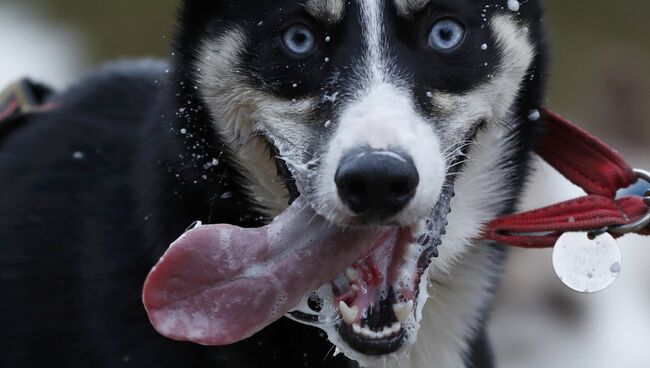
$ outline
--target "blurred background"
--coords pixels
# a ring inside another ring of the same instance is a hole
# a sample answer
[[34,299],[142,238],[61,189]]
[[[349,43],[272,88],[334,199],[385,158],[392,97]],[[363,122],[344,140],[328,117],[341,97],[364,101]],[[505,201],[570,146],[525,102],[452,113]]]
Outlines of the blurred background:
[[[565,289],[552,271],[550,251],[516,251],[512,254],[493,316],[491,331],[500,368],[546,368],[555,367],[590,368],[649,368],[650,362],[650,239],[631,236],[620,242],[624,258],[621,277],[612,287],[597,295],[580,295]],[[550,34],[553,61],[547,106],[568,117],[609,142],[624,154],[634,166],[650,169],[650,30],[648,19],[650,2],[646,0],[546,0],[547,14],[545,21]],[[136,57],[167,57],[174,26],[175,0],[138,1],[128,0],[97,1],[75,0],[0,0],[0,88],[19,77],[26,76],[62,88],[105,61]],[[542,163],[537,162],[538,172],[532,181],[521,209],[528,209],[580,195],[580,191],[560,177]]]

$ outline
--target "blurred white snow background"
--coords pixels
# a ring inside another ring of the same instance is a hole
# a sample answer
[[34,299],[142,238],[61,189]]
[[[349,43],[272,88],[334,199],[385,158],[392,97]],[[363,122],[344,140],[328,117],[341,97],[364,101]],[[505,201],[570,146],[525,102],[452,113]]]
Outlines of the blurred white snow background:
[[[513,251],[494,312],[491,333],[500,368],[650,368],[650,238],[629,236],[619,242],[624,256],[621,276],[612,287],[597,295],[581,295],[564,288],[552,270],[550,251]],[[583,1],[549,1],[549,8],[554,8],[549,17],[556,59],[553,79],[550,84],[551,105],[562,113],[573,112],[572,118],[618,148],[638,167],[650,169],[650,58],[648,32],[638,32],[645,22],[647,3],[636,0],[623,0],[614,3],[604,0],[595,0],[585,7]],[[106,7],[120,10],[138,4],[140,11],[150,15],[148,2],[115,1],[110,4],[67,1],[65,9],[80,9],[73,17],[85,19],[86,29],[82,30],[36,6],[47,4],[50,10],[65,3],[52,0],[42,0],[31,2],[1,0],[0,8],[0,89],[23,75],[61,88],[82,76],[90,66],[120,56],[163,55],[162,46],[151,50],[145,46],[169,42],[164,35],[175,3],[171,0],[156,2],[159,11],[167,14],[149,22],[136,12],[106,11]],[[536,165],[540,169],[532,181],[521,209],[531,209],[580,195],[580,191],[539,161]],[[105,19],[95,25],[95,17],[100,15]],[[91,38],[88,32],[101,28]]]
[[27,76],[36,81],[45,82],[55,87],[62,87],[76,78],[86,63],[87,56],[84,50],[83,37],[68,26],[50,21],[35,8],[16,3],[0,3],[0,48],[2,52],[0,58],[0,84],[1,88],[21,77]]

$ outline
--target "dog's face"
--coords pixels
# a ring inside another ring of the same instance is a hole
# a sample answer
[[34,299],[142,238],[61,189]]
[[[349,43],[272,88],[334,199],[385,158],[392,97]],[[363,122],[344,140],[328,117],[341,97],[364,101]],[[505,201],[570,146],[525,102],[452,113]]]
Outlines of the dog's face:
[[[504,136],[522,110],[517,98],[532,77],[541,14],[536,1],[438,0],[309,0],[299,1],[217,0],[189,2],[185,5],[185,40],[191,37],[195,46],[184,49],[196,86],[213,119],[216,130],[233,153],[246,178],[245,185],[261,211],[273,216],[287,207],[293,182],[318,213],[332,222],[345,226],[394,225],[412,227],[432,212],[456,165],[460,164],[481,131],[499,128]],[[355,328],[356,338],[363,340],[386,340],[388,332],[373,334]],[[422,307],[404,317],[418,325]],[[285,165],[291,175],[281,174]],[[276,156],[283,162],[279,171]]]

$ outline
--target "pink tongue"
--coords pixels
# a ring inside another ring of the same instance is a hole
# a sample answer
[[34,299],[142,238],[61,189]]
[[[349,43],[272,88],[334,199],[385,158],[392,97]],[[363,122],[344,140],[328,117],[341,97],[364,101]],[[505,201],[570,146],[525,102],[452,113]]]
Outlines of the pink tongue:
[[382,239],[394,239],[394,236],[384,236],[398,230],[389,228],[363,229],[342,229],[325,221],[299,198],[295,203],[279,216],[270,225],[256,229],[245,229],[227,225],[200,226],[188,232],[175,241],[149,274],[144,286],[143,300],[151,322],[159,333],[175,340],[190,341],[206,345],[228,345],[251,336],[276,320],[296,306],[303,296],[336,277],[354,262],[370,253]]

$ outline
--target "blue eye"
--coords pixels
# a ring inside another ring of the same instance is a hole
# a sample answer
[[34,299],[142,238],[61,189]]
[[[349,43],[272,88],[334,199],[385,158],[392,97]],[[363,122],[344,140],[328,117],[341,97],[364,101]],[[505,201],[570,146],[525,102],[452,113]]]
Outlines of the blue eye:
[[313,52],[316,46],[315,36],[311,30],[306,25],[298,24],[290,27],[283,32],[282,37],[282,41],[286,49],[295,55],[303,57],[307,56]]
[[458,22],[452,19],[446,18],[448,19],[443,19],[435,23],[432,28],[429,38],[429,46],[435,49],[446,51],[454,48],[461,44],[464,39],[465,31],[463,26]]

